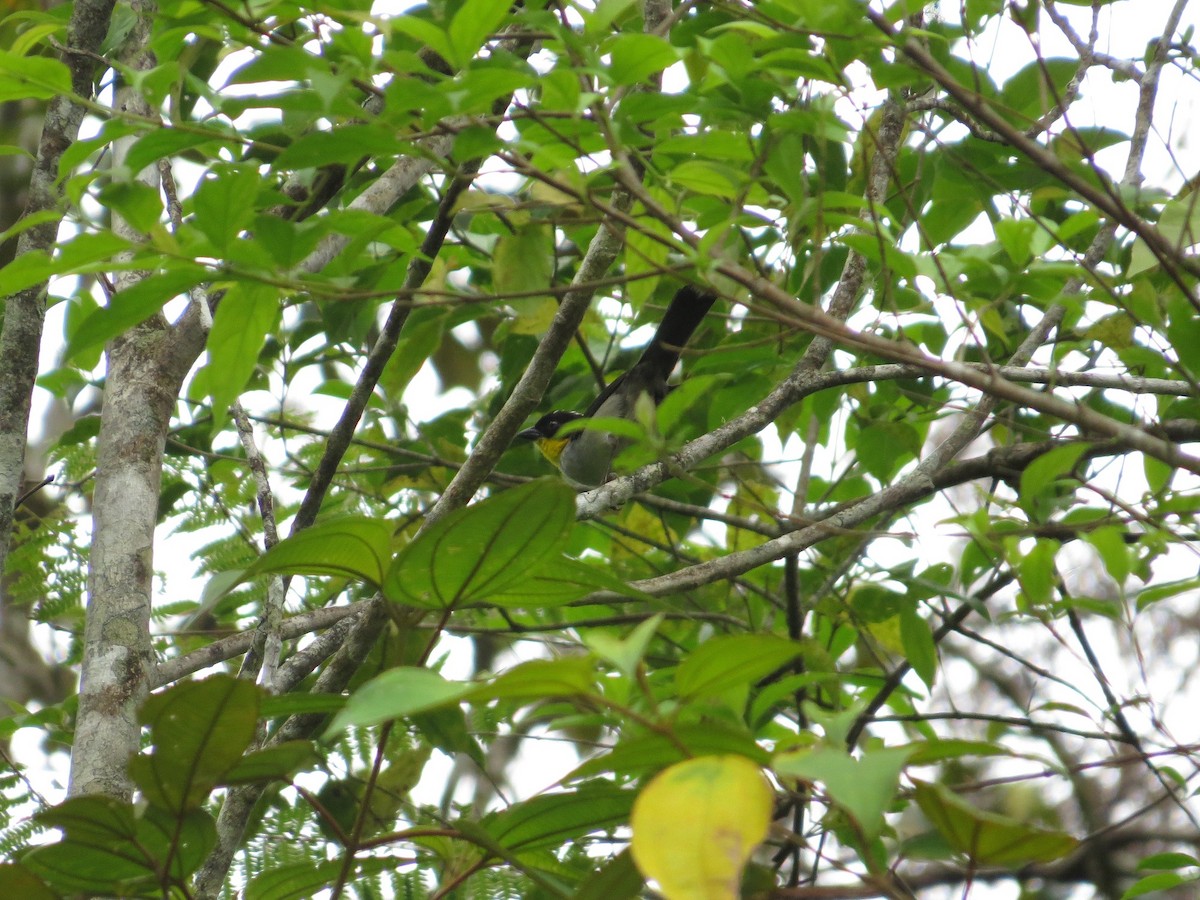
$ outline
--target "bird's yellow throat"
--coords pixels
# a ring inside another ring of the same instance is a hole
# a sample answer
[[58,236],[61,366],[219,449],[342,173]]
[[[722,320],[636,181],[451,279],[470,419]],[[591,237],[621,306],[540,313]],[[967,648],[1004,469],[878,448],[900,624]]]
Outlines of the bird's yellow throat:
[[538,449],[547,460],[557,467],[560,467],[560,459],[566,446],[571,441],[571,436],[563,438],[547,438],[543,437],[535,440],[535,444]]

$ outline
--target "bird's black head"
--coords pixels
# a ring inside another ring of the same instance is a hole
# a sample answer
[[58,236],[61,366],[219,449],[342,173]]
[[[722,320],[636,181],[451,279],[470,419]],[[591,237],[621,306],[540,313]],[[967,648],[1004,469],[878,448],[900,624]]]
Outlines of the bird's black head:
[[532,441],[551,440],[555,438],[559,430],[569,422],[582,418],[581,414],[573,411],[556,410],[541,417],[532,427],[518,433],[517,437]]

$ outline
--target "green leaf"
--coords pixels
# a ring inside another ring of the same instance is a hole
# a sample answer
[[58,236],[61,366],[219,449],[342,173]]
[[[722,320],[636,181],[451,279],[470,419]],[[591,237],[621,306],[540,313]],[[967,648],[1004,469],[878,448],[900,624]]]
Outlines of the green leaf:
[[893,475],[919,452],[920,436],[912,426],[904,422],[881,422],[864,428],[859,432],[854,449],[857,457],[867,472],[884,483],[890,481]]
[[382,583],[390,555],[393,527],[385,521],[361,517],[344,517],[313,526],[283,540],[240,574],[239,583],[262,574],[321,575],[357,578],[377,587]]
[[230,408],[240,395],[256,369],[260,353],[267,334],[275,327],[280,315],[280,304],[277,292],[273,287],[255,282],[235,282],[229,287],[216,310],[207,344],[209,361],[205,369],[205,385],[212,400],[212,434],[218,433],[224,425]]
[[98,195],[98,200],[102,205],[123,217],[127,223],[140,232],[149,233],[160,221],[164,209],[158,189],[139,181],[112,181],[102,188]]
[[17,257],[0,270],[0,296],[6,296],[45,281],[52,276],[92,273],[135,268],[138,264],[130,260],[119,264],[114,261],[114,257],[134,247],[129,241],[109,231],[83,232],[60,246],[53,259],[41,251],[27,252]]
[[[60,36],[65,40],[67,31],[65,22],[61,18],[47,15],[41,24],[23,24],[19,34],[15,36],[9,35],[9,49],[16,55],[23,56],[39,46],[43,46],[51,50],[55,49],[52,43],[46,39],[52,36]],[[15,24],[22,16],[9,14],[6,18],[6,24]],[[32,21],[39,21],[39,17],[31,16]]]
[[998,240],[1011,261],[1018,266],[1024,266],[1030,261],[1032,241],[1038,227],[1036,222],[1031,219],[1003,219],[992,224]]
[[436,307],[418,307],[411,312],[403,327],[395,350],[388,360],[383,382],[394,395],[399,396],[425,363],[441,345],[446,329],[455,323],[449,321],[449,315],[447,309]]
[[260,709],[260,717],[264,719],[277,719],[295,715],[316,713],[321,714],[334,714],[345,705],[345,697],[340,694],[316,693],[306,692],[267,696],[263,699]]
[[193,197],[194,222],[197,228],[210,239],[218,249],[225,251],[240,238],[241,231],[250,225],[259,190],[264,182],[256,166],[231,164],[210,170],[210,176],[201,182]]
[[631,900],[642,895],[645,881],[635,866],[630,849],[627,847],[615,856],[611,858],[583,880],[572,895],[572,900]]
[[821,782],[831,800],[853,818],[866,839],[870,840],[882,833],[885,823],[884,814],[891,806],[898,790],[899,776],[912,750],[906,747],[865,750],[858,760],[842,749],[826,746],[819,747],[780,754],[772,760],[772,769],[777,775]]
[[[1186,250],[1200,241],[1200,215],[1194,194],[1190,193],[1182,197],[1167,202],[1163,207],[1155,226],[1168,243],[1181,250]],[[1160,265],[1158,258],[1140,236],[1134,243],[1126,275],[1129,278]]]
[[1121,896],[1121,900],[1126,900],[1172,889],[1188,883],[1195,883],[1200,881],[1200,875],[1172,872],[1160,872],[1140,879],[1127,889]]
[[869,624],[886,622],[899,615],[903,610],[912,607],[913,601],[905,595],[889,589],[879,584],[864,581],[853,586],[847,599],[856,620]]
[[637,0],[599,0],[591,11],[584,9],[579,10],[585,21],[584,30],[586,34],[593,37],[608,31],[616,19],[637,2]]
[[681,698],[690,699],[713,696],[733,688],[750,685],[796,658],[802,652],[799,644],[772,635],[734,635],[714,638],[704,642],[679,664],[675,678],[676,688]]
[[1055,560],[1060,546],[1059,541],[1038,537],[1032,550],[1019,559],[1017,568],[1021,587],[1028,602],[1034,606],[1044,606],[1052,600],[1057,578]]
[[[503,235],[497,240],[493,255],[493,282],[497,296],[528,294],[542,290],[553,281],[553,232],[547,225],[536,223],[519,228],[515,233]],[[557,310],[557,303],[548,295],[534,293],[530,296],[513,296],[508,302],[518,312],[518,319],[514,324],[515,333],[539,335],[545,332]]]
[[1143,472],[1151,491],[1157,493],[1166,489],[1170,484],[1177,470],[1173,467],[1162,461],[1146,455],[1142,455],[1143,465]]
[[268,250],[272,259],[276,261],[283,270],[290,271],[299,265],[318,245],[326,233],[324,228],[310,221],[295,222],[272,215],[261,214],[255,217],[253,224],[254,239]]
[[1193,867],[1200,867],[1200,860],[1189,854],[1178,852],[1166,852],[1153,855],[1140,860],[1137,865],[1137,870],[1142,871],[1150,869],[1173,869]]
[[567,604],[597,591],[611,591],[630,598],[643,598],[649,600],[649,596],[628,586],[608,569],[563,556],[543,561],[524,578],[488,598],[488,602],[502,608],[519,609],[546,609]]
[[154,857],[156,872],[170,871],[171,879],[180,885],[203,864],[216,844],[217,839],[215,823],[211,815],[203,809],[192,809],[180,814],[173,814],[154,806],[149,806],[144,813],[145,826],[156,829],[157,849],[143,838],[139,841],[143,847],[147,846],[156,851]]
[[451,46],[447,33],[432,22],[414,15],[404,15],[392,19],[389,24],[392,30],[411,37],[420,45],[426,46],[447,61],[453,61],[456,55]]
[[933,687],[936,677],[938,660],[937,649],[929,624],[922,618],[916,609],[909,607],[899,614],[900,635],[905,657],[926,686]]
[[1038,828],[997,814],[976,809],[944,785],[914,780],[916,800],[922,811],[955,851],[967,857],[975,866],[1017,867],[1033,863],[1047,863],[1064,857],[1075,850],[1078,842],[1066,833]]
[[61,95],[71,95],[72,88],[69,70],[58,58],[39,56],[25,56],[0,49],[0,103],[18,100],[48,100]]
[[459,706],[445,706],[437,709],[415,714],[411,717],[413,724],[430,746],[450,755],[457,754],[464,754],[482,768],[487,766],[486,754],[470,730],[464,710]]
[[1011,111],[1009,118],[1019,126],[1027,125],[1052,108],[1064,95],[1067,85],[1078,69],[1078,61],[1074,59],[1054,58],[1039,58],[1012,76],[1004,83],[998,108]]
[[708,755],[732,754],[749,758],[764,766],[769,764],[770,758],[747,731],[721,721],[707,721],[700,723],[679,723],[672,728],[669,735],[651,732],[623,738],[610,750],[583,762],[566,777],[568,781],[597,776],[618,775],[636,777],[665,768],[686,758]]
[[971,740],[950,738],[946,739],[937,738],[928,740],[915,742],[906,746],[909,750],[908,765],[921,766],[965,756],[982,756],[986,757],[1010,755],[1010,751],[1001,744]]
[[611,61],[609,71],[613,83],[619,85],[636,84],[659,72],[679,59],[678,51],[667,41],[655,35],[640,33],[625,33],[615,38],[609,49]]
[[1021,473],[1019,494],[1024,501],[1033,502],[1042,495],[1061,478],[1066,477],[1075,470],[1077,464],[1089,447],[1086,443],[1070,443],[1056,447],[1033,460]]
[[219,147],[230,146],[235,136],[212,128],[203,130],[193,122],[186,130],[160,125],[137,139],[130,148],[124,159],[125,166],[132,172],[137,173],[158,160],[178,155],[184,151],[215,144]]
[[118,292],[112,299],[109,306],[97,309],[82,320],[75,331],[69,335],[63,361],[68,362],[85,352],[104,345],[113,338],[160,311],[168,301],[186,292],[212,277],[203,266],[187,264],[182,267],[147,277]]
[[59,274],[61,266],[45,253],[38,251],[27,252],[13,259],[0,270],[0,296],[8,296],[32,286],[48,280],[52,275]]
[[[56,900],[60,895],[49,888],[44,881],[39,878],[25,866],[12,863],[0,863],[0,895],[21,898],[25,900]],[[638,877],[638,887],[640,888],[642,880]]]
[[918,273],[917,265],[913,258],[901,250],[885,235],[853,233],[838,236],[837,241],[856,251],[869,261],[881,266],[886,265],[894,274],[907,279],[913,279]]
[[482,46],[488,36],[496,32],[511,11],[511,4],[505,0],[467,0],[455,15],[448,30],[448,35],[451,52],[450,60],[459,68],[465,68]]
[[293,774],[303,768],[312,768],[321,760],[310,741],[294,740],[285,742],[245,754],[222,778],[221,784],[238,784],[269,780],[289,779]]
[[1123,586],[1131,572],[1130,549],[1125,539],[1126,529],[1118,526],[1106,526],[1094,530],[1085,534],[1085,540],[1097,550],[1109,574],[1119,586]]
[[635,795],[633,791],[603,784],[585,786],[576,791],[540,795],[513,805],[501,812],[491,814],[480,823],[487,833],[502,847],[525,852],[539,848],[552,848],[593,832],[604,831],[628,821]]
[[197,808],[207,799],[210,792],[239,761],[254,736],[258,715],[259,689],[250,682],[224,675],[218,675],[199,681],[181,683],[160,694],[152,695],[142,707],[138,719],[150,728],[151,752],[135,757],[130,764],[130,773],[147,801],[173,814]]
[[583,642],[588,649],[600,658],[612,664],[626,677],[632,677],[646,652],[659,627],[665,619],[665,614],[657,613],[638,625],[628,636],[622,639],[601,631],[589,631],[582,635]]
[[382,157],[394,156],[400,148],[395,135],[376,125],[352,125],[342,124],[333,129],[313,131],[300,136],[281,152],[273,162],[273,169],[282,170],[316,168],[324,166],[355,163],[367,156]]
[[382,673],[355,690],[342,709],[334,718],[326,729],[326,737],[331,737],[351,726],[360,727],[373,725],[459,703],[476,687],[472,684],[448,681],[432,670],[418,667],[399,667]]
[[663,434],[673,438],[682,433],[681,424],[685,430],[688,414],[696,410],[699,416],[711,408],[714,395],[736,379],[729,373],[711,375],[689,374],[679,385],[671,390],[656,411],[658,427]]
[[[31,228],[50,223],[54,223],[56,228],[62,217],[61,211],[57,209],[47,209],[23,215],[19,220],[11,225],[7,230],[0,232],[0,244],[6,243]],[[4,148],[0,146],[0,156],[11,155],[4,152]],[[48,257],[42,256],[43,261]]]
[[731,200],[738,195],[740,178],[732,168],[705,160],[686,160],[670,170],[670,177],[672,182],[700,194]]
[[498,699],[536,700],[594,693],[595,664],[589,657],[568,657],[554,660],[530,660],[488,681],[478,684],[448,681],[434,671],[418,667],[401,667],[385,672],[358,688],[326,729],[326,736],[331,736],[351,726],[362,727],[443,708],[463,702],[485,703]]
[[536,700],[592,694],[595,690],[596,671],[594,661],[585,655],[552,659],[537,659],[524,662],[506,671],[489,682],[473,687],[466,695],[467,700],[478,703],[497,699]]
[[[121,884],[127,892],[139,885],[149,887],[153,880],[150,846],[156,837],[140,829],[131,805],[103,796],[85,796],[72,798],[35,816],[37,822],[46,827],[63,829],[63,839],[58,842],[35,848],[23,857],[22,862],[35,874],[62,892],[70,891],[93,894],[111,893],[113,884]],[[139,832],[149,839],[144,847],[137,843]]]
[[559,479],[544,479],[512,489],[450,514],[418,536],[396,556],[381,587],[391,601],[426,608],[446,609],[485,601],[518,583],[550,557],[558,555],[574,522],[576,493]]
[[[333,885],[341,874],[344,864],[341,858],[318,863],[311,861],[288,864],[274,863],[252,879],[246,887],[244,900],[304,900],[319,895],[323,889]],[[352,880],[367,879],[381,872],[393,871],[411,863],[411,859],[383,857],[359,857],[355,858],[351,876]]]
[[336,881],[342,870],[342,861],[327,861],[317,863],[309,862],[271,865],[252,879],[246,887],[245,900],[300,900],[318,895]]
[[108,894],[118,892],[123,896],[162,896],[167,883],[181,884],[205,859],[216,842],[215,823],[207,812],[197,809],[173,815],[153,805],[136,811],[133,806],[114,799],[96,796],[73,798],[36,816],[41,825],[63,829],[64,835],[61,841],[37,848],[22,859],[28,868],[63,893]]
[[[664,270],[675,238],[668,226],[657,218],[646,213],[643,205],[638,204],[633,212],[639,226],[626,231],[624,248],[625,270],[627,278],[626,293],[629,300],[639,306],[651,298],[660,279],[657,274]],[[660,186],[647,187],[650,197],[669,211],[674,208],[675,198]],[[654,277],[636,277],[650,275]]]

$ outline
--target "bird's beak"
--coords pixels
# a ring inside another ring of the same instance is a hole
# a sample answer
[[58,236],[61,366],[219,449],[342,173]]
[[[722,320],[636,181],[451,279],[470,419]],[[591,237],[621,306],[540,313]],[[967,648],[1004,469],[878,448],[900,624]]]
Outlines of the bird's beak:
[[519,432],[515,437],[531,441],[535,441],[542,437],[541,433],[535,428],[529,428]]

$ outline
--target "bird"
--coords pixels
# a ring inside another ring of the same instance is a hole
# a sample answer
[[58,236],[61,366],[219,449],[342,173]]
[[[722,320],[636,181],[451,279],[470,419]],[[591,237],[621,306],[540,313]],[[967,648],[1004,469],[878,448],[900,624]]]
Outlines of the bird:
[[596,430],[580,430],[561,435],[561,431],[568,423],[587,418],[634,418],[638,398],[645,393],[656,407],[668,393],[668,379],[680,357],[682,350],[718,298],[715,294],[687,284],[675,293],[654,336],[634,365],[604,388],[584,413],[558,409],[544,415],[531,427],[518,433],[518,437],[533,442],[543,456],[559,469],[567,482],[581,488],[594,488],[610,479],[613,460],[623,444],[617,436]]

